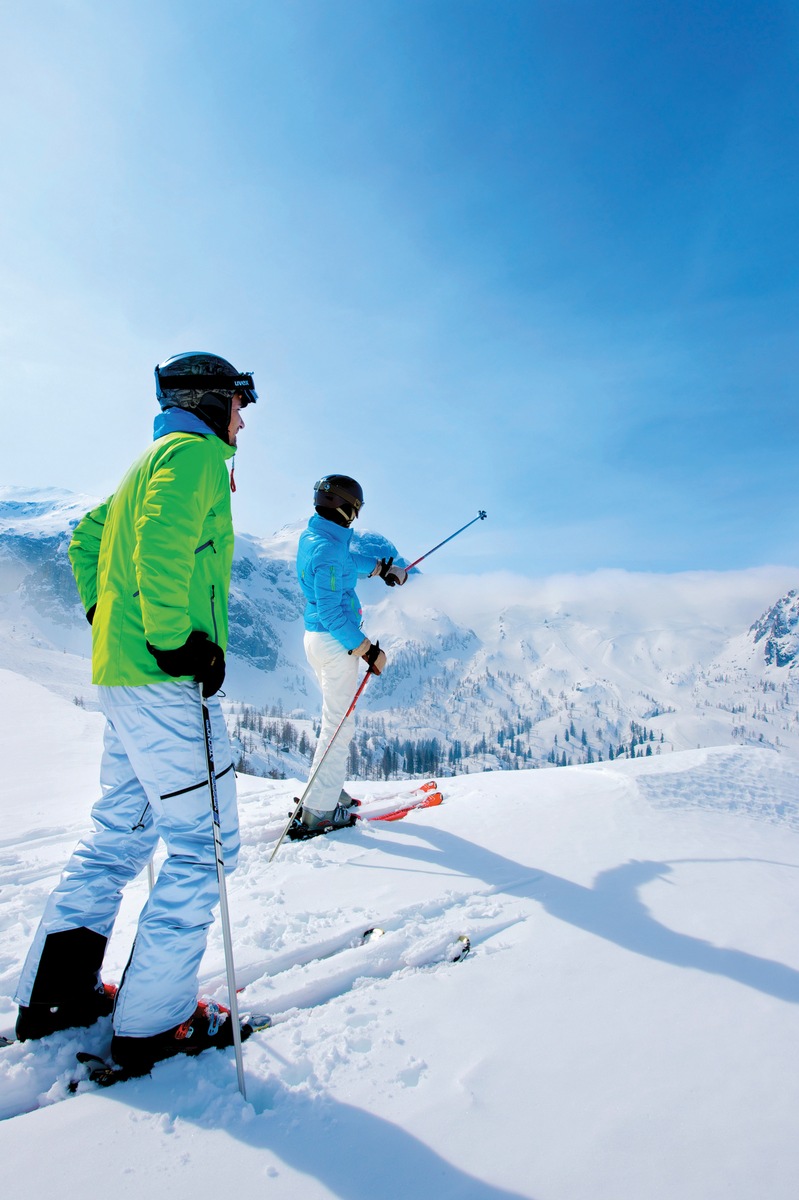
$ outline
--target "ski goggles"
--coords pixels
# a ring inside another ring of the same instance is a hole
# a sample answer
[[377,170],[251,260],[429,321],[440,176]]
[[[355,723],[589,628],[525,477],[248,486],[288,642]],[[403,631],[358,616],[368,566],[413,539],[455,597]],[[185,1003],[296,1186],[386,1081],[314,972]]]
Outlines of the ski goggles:
[[315,495],[324,495],[332,507],[337,507],[337,501],[341,500],[351,505],[357,515],[365,502],[350,491],[336,483],[329,482],[326,478],[316,482],[314,486]]
[[257,401],[257,393],[251,373],[241,373],[234,376],[223,374],[214,375],[210,374],[161,374],[156,367],[157,379],[161,389],[165,392],[182,390],[206,392],[240,392],[242,399],[242,407]]

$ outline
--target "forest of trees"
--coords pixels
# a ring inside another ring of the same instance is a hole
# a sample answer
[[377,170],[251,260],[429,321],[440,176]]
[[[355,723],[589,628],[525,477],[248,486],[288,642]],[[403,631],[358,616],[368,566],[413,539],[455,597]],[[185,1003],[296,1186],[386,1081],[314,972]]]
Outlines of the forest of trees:
[[[401,737],[388,731],[383,717],[367,716],[356,719],[356,728],[348,752],[347,776],[354,779],[389,780],[423,776],[449,776],[480,770],[508,770],[531,769],[545,765],[559,767],[659,754],[665,737],[642,724],[631,720],[628,737],[606,740],[606,730],[599,725],[591,736],[570,719],[545,755],[531,746],[532,718],[519,716],[496,727],[493,723],[477,738]],[[230,732],[239,751],[236,767],[244,772],[281,778],[303,772],[312,760],[319,732],[318,721],[284,715],[279,706],[260,708],[244,704],[236,706],[229,717]]]
[[[528,739],[533,727],[531,718],[521,718],[497,728],[492,725],[488,732],[472,740],[431,737],[401,737],[388,733],[383,718],[366,716],[356,720],[356,729],[349,748],[347,772],[349,778],[389,780],[420,776],[453,775],[475,770],[494,769],[508,770],[530,768],[540,765],[534,758]],[[279,706],[259,708],[241,703],[228,716],[229,732],[239,750],[236,768],[251,774],[264,774],[278,779],[297,772],[279,765],[281,756],[292,755],[292,769],[298,759],[307,764],[311,763],[319,732],[319,722],[284,715]]]
[[[634,721],[629,723],[630,735],[628,739],[620,741],[608,741],[604,750],[595,750],[589,741],[585,728],[578,734],[573,721],[565,728],[561,737],[555,736],[554,743],[547,757],[547,763],[556,766],[566,766],[613,760],[620,758],[631,758],[649,756],[660,751],[665,739],[662,733],[656,738],[655,732]],[[596,742],[603,734],[599,728],[596,732]]]

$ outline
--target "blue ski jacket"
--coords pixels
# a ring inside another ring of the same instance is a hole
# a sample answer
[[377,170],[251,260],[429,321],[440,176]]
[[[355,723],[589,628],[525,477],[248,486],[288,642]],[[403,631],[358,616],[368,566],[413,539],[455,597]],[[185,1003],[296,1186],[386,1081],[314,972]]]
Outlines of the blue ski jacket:
[[364,640],[361,624],[362,609],[354,587],[358,578],[367,576],[374,570],[376,560],[349,549],[354,530],[341,527],[315,513],[300,537],[297,560],[297,574],[306,603],[304,618],[306,631],[331,633],[348,651],[358,647]]

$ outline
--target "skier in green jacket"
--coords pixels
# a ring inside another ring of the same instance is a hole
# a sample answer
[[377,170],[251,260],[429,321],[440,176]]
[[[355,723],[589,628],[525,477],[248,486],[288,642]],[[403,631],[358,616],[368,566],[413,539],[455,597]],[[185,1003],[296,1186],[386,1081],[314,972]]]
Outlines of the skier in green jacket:
[[[198,684],[209,698],[225,869],[234,868],[239,846],[234,772],[227,733],[217,694],[224,680],[228,625],[227,607],[234,539],[230,499],[233,480],[227,469],[244,423],[240,410],[257,398],[252,379],[218,356],[195,352],[172,357],[156,368],[156,392],[163,411],[156,417],[153,444],[130,469],[111,498],[85,516],[74,531],[68,555],[92,630],[92,670],[106,724],[101,776],[102,797],[92,809],[93,829],[79,844],[49,900],[26,961],[17,992],[19,1039],[35,1039],[74,1025],[87,1025],[113,1009],[112,1055],[119,1066],[143,1074],[160,1058],[233,1042],[227,1011],[197,1003],[197,976],[218,891]],[[168,854],[140,917],[135,942],[118,991],[102,984],[100,969],[125,886],[149,862],[159,836]]]

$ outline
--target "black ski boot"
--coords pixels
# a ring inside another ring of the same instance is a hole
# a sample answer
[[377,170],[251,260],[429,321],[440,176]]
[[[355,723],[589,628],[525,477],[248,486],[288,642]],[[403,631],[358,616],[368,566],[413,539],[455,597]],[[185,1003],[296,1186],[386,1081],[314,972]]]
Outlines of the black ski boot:
[[[110,1054],[126,1079],[149,1074],[156,1063],[179,1054],[195,1055],[211,1048],[223,1049],[234,1045],[233,1027],[229,1009],[213,1002],[200,1001],[193,1015],[185,1022],[162,1033],[143,1037],[113,1035]],[[241,1024],[241,1037],[244,1041],[253,1031],[251,1025]]]
[[[304,840],[356,824],[357,816],[352,810],[361,804],[343,791],[338,803],[332,813],[319,814],[309,810],[302,809],[286,833],[290,840]],[[346,796],[346,803],[341,799]]]
[[117,988],[112,985],[103,985],[99,975],[107,939],[86,927],[49,934],[46,938],[33,987],[29,1006],[20,1006],[16,1026],[16,1036],[21,1041],[40,1039],[67,1028],[90,1026],[101,1017],[112,1013]]

